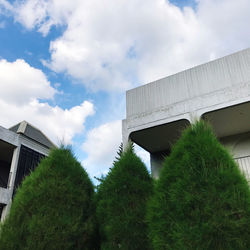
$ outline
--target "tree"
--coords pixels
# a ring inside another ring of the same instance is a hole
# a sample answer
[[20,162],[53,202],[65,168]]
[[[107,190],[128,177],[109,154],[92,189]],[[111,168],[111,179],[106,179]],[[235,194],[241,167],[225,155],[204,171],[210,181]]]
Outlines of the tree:
[[17,192],[12,205],[10,213],[8,217],[1,228],[0,243],[0,249],[6,250],[23,249],[30,250],[51,249],[49,250],[68,249],[97,249],[95,245],[98,240],[96,232],[95,211],[93,200],[94,191],[93,186],[86,172],[77,161],[72,154],[70,149],[62,148],[52,150],[48,157],[42,160],[38,167],[24,180]]
[[110,250],[115,249],[145,249],[149,249],[149,245],[147,235],[147,229],[145,220],[146,204],[152,191],[152,180],[143,162],[137,157],[132,148],[132,146],[130,146],[127,151],[119,155],[119,156],[114,162],[113,168],[111,168],[108,174],[98,187],[97,196],[97,215],[99,224],[101,240],[101,249],[106,249]]
[[153,244],[154,249],[223,249],[227,250],[232,249],[250,249],[250,192],[248,184],[245,177],[241,174],[238,167],[232,158],[226,150],[217,140],[210,127],[205,122],[200,121],[188,128],[173,148],[170,156],[166,158],[153,196],[149,203],[148,207],[147,220],[149,224],[149,234]]

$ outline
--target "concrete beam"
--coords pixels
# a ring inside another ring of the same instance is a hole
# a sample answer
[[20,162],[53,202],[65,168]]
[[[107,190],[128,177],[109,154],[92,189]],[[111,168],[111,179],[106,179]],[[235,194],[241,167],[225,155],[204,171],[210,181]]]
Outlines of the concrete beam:
[[7,129],[0,126],[0,140],[2,140],[12,145],[17,146],[19,145],[19,135]]
[[0,186],[0,203],[4,204],[8,204],[11,198],[11,193],[9,189],[1,188]]

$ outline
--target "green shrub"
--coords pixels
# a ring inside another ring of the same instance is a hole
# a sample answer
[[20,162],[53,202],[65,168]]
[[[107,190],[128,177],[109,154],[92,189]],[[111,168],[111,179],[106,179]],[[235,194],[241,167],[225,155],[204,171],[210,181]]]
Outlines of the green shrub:
[[68,249],[96,249],[95,243],[99,241],[96,233],[95,210],[93,199],[94,191],[93,186],[87,174],[80,164],[74,157],[69,149],[60,148],[52,150],[48,157],[42,160],[34,172],[24,180],[15,197],[8,217],[1,228],[0,247],[1,250],[17,250],[21,249],[30,250],[34,250],[47,249],[51,250]]
[[173,148],[170,156],[166,158],[158,182],[157,180],[155,191],[149,203],[147,215],[147,219],[149,226],[150,237],[154,248],[158,250],[165,249],[200,249],[204,250],[209,249],[223,249],[227,250],[250,249],[250,194],[249,187],[245,178],[240,172],[237,165],[229,154],[217,140],[208,125],[201,121],[192,126],[185,131],[180,139]]
[[122,249],[144,250],[149,249],[147,234],[147,229],[145,221],[146,205],[148,198],[152,191],[152,180],[144,164],[136,155],[131,146],[127,151],[121,154],[114,162],[113,167],[98,187],[97,196],[97,215],[99,224],[101,239],[101,249],[113,250]]

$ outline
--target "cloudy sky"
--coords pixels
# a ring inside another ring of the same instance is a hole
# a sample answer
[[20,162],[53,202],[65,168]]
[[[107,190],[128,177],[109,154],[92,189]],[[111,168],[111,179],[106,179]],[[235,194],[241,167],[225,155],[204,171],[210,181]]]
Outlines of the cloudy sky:
[[[56,143],[71,144],[76,155],[92,178],[108,171],[121,141],[121,119],[125,119],[125,91],[129,89],[231,53],[250,47],[250,0],[89,0],[0,0],[0,125],[8,128],[21,121],[25,120],[38,127]],[[144,160],[148,162],[148,155],[138,149],[138,152]]]

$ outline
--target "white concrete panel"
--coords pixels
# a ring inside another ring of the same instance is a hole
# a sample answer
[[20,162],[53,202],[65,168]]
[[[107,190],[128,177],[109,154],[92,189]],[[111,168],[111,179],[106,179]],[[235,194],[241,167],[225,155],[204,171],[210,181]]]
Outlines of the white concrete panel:
[[229,151],[232,155],[235,160],[238,164],[241,170],[245,175],[249,182],[250,182],[250,132],[242,134],[240,134],[224,138],[220,139],[223,144]]
[[249,183],[250,183],[250,156],[248,157],[246,157],[235,159],[239,166],[242,172],[246,177]]
[[[234,86],[238,86],[248,82],[250,82],[250,48],[239,52],[216,60],[193,68],[176,74],[159,80],[134,89],[127,91],[127,119],[139,115],[171,105],[186,101],[196,97],[201,97],[204,95],[229,88]],[[223,99],[224,102],[230,101],[230,96],[225,95]],[[199,104],[195,107],[198,109],[201,108]],[[212,101],[209,105],[213,105]]]

